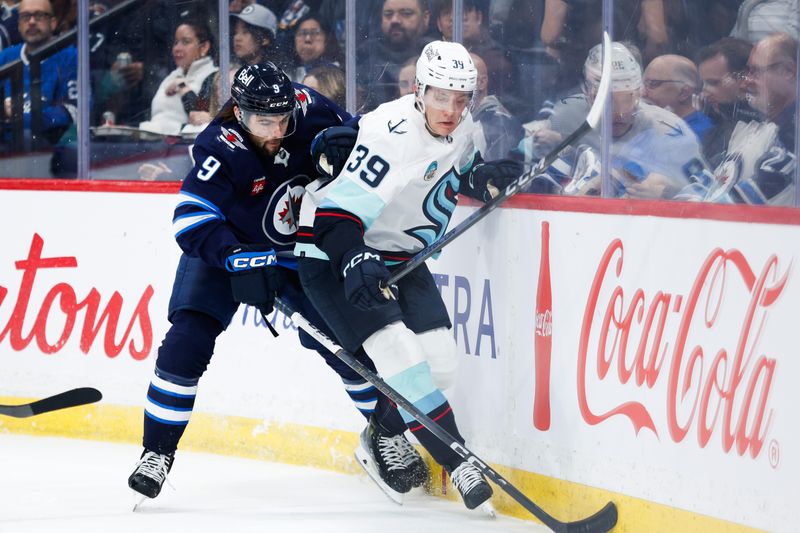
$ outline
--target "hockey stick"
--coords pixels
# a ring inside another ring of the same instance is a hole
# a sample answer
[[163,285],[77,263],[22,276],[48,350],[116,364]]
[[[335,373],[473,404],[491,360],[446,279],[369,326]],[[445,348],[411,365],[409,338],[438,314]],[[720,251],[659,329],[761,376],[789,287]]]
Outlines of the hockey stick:
[[439,239],[419,252],[411,259],[395,270],[383,286],[390,286],[394,284],[486,216],[507,200],[525,187],[540,173],[551,165],[560,156],[563,151],[588,132],[598,126],[610,88],[611,68],[611,42],[608,33],[604,31],[603,38],[603,62],[601,78],[597,94],[584,122],[541,160],[535,167],[523,174],[514,182],[510,184],[500,193],[482,206],[475,212]]
[[429,430],[433,435],[474,466],[501,488],[511,497],[553,531],[559,533],[604,533],[613,528],[617,521],[617,508],[613,502],[609,502],[600,511],[589,517],[575,522],[563,522],[556,519],[533,502],[514,486],[480,459],[445,430],[421,411],[373,372],[323,333],[301,315],[280,299],[276,298],[273,306],[290,318],[295,325],[303,329],[321,344],[373,385],[388,398],[404,409]]
[[0,414],[17,418],[25,418],[57,410],[79,406],[96,402],[102,399],[102,394],[97,389],[85,387],[83,388],[77,388],[26,404],[18,405],[0,405]]

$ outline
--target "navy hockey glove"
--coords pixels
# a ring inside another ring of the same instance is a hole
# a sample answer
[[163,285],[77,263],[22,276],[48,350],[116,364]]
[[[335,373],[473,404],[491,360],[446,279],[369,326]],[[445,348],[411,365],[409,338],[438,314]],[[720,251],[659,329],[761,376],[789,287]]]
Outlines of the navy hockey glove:
[[256,307],[265,317],[272,313],[274,304],[275,294],[279,288],[278,274],[272,266],[278,262],[275,252],[271,247],[264,245],[236,245],[228,249],[225,265],[226,269],[231,272],[231,284],[232,294],[235,301]]
[[325,129],[316,135],[311,144],[311,150],[312,158],[318,171],[322,175],[335,178],[342,170],[355,144],[358,133],[356,129],[344,126],[333,126]]
[[360,309],[365,311],[388,303],[389,299],[396,299],[396,286],[391,290],[383,288],[390,275],[389,271],[385,266],[381,255],[375,250],[366,246],[358,246],[346,252],[342,259],[341,269],[346,297],[351,304]]
[[473,168],[470,173],[469,184],[472,189],[480,193],[485,202],[489,201],[494,196],[488,187],[489,186],[502,190],[517,179],[523,173],[523,166],[520,162],[509,159],[501,159],[499,160],[480,163]]

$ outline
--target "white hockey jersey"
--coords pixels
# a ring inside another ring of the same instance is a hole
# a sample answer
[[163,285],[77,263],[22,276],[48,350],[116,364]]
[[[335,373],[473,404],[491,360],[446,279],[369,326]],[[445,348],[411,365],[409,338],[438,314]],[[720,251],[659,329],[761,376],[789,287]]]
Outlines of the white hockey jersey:
[[442,236],[445,232],[456,205],[460,183],[458,176],[468,171],[475,160],[476,152],[472,140],[474,124],[469,113],[448,138],[435,137],[427,130],[422,113],[414,108],[414,95],[408,95],[387,103],[360,118],[358,139],[344,169],[335,180],[325,183],[318,180],[307,187],[301,208],[300,225],[295,255],[327,259],[326,255],[310,242],[316,207],[343,210],[357,216],[364,225],[364,244],[380,251],[388,264],[407,259]]

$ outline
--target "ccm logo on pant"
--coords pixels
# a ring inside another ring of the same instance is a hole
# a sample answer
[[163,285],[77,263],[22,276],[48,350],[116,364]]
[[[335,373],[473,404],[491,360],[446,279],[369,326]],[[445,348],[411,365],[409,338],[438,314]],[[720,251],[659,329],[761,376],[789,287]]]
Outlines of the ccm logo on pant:
[[343,270],[343,276],[347,277],[347,271],[364,261],[370,260],[381,261],[381,256],[378,254],[366,251],[368,252],[362,252],[353,256],[347,264]]

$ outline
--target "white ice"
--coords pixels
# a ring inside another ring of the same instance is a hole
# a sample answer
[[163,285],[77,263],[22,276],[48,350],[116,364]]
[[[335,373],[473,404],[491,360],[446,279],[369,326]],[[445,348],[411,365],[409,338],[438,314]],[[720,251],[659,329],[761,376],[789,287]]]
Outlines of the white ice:
[[136,512],[131,512],[136,499],[125,483],[141,450],[138,446],[69,439],[0,434],[0,533],[128,532],[132,533],[191,532],[350,533],[463,533],[480,532],[531,533],[545,531],[540,525],[500,515],[494,521],[479,511],[468,511],[461,503],[430,496],[418,489],[407,495],[403,506],[394,505],[366,476],[351,476],[310,468],[213,455],[180,451],[169,479],[174,487],[165,486],[159,498],[145,502]]

